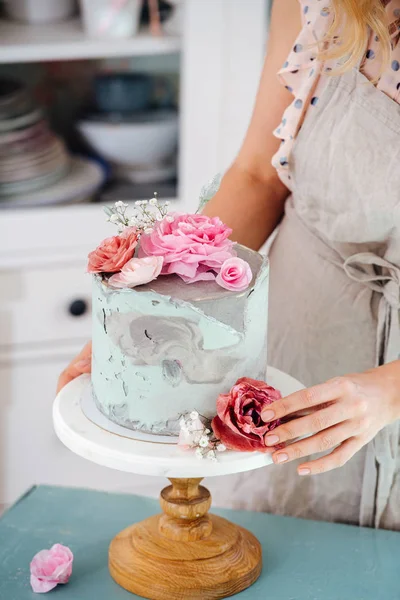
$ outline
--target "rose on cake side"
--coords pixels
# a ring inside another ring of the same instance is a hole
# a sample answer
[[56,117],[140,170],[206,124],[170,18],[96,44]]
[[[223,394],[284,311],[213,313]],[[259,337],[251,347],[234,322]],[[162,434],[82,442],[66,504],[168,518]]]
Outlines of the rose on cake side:
[[265,382],[244,377],[239,379],[227,394],[221,394],[217,400],[217,414],[212,420],[202,417],[195,411],[181,418],[180,423],[181,428],[178,445],[184,449],[194,448],[198,458],[207,458],[216,461],[216,453],[227,449],[244,452],[251,452],[255,451],[272,453],[277,447],[267,447],[264,440],[265,434],[281,424],[279,420],[266,423],[261,419],[261,414],[265,407],[281,398],[281,393]]
[[262,419],[261,414],[266,406],[281,398],[280,392],[265,382],[243,377],[237,381],[228,394],[221,394],[217,400],[217,415],[212,421],[211,426],[216,437],[229,449],[241,451],[252,451],[273,452],[274,448],[265,446],[264,438],[266,433],[272,430],[280,424],[279,420],[266,423]]

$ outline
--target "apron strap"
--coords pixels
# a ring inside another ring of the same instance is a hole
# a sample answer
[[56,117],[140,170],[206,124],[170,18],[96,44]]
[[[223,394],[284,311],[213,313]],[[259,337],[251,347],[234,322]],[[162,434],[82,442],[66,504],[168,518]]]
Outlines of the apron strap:
[[[388,261],[370,252],[363,252],[351,256],[343,263],[343,268],[350,279],[357,281],[382,294],[379,304],[376,355],[376,366],[399,359],[400,347],[400,328],[399,321],[400,299],[400,269]],[[379,527],[382,516],[387,505],[396,472],[399,449],[398,443],[400,432],[400,423],[398,421],[382,429],[368,445],[366,454],[360,513],[360,525],[365,526],[372,526]]]

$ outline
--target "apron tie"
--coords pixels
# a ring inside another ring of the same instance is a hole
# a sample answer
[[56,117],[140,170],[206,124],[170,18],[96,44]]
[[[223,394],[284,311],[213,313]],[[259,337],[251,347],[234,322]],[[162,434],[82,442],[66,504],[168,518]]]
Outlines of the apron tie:
[[[362,252],[348,257],[343,264],[344,271],[350,279],[366,285],[372,290],[381,294],[379,303],[376,354],[376,366],[381,365],[399,358],[400,348],[400,327],[399,322],[400,300],[400,268],[371,252]],[[379,527],[381,518],[388,501],[396,472],[399,453],[398,441],[400,432],[399,420],[379,432],[367,447],[360,515],[360,525],[365,526],[372,526]]]

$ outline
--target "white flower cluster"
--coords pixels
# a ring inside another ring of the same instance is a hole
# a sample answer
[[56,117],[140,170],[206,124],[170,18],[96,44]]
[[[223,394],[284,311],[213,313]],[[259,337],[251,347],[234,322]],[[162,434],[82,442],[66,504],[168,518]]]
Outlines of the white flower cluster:
[[151,200],[135,201],[135,209],[131,215],[127,215],[126,211],[129,205],[121,201],[116,201],[113,208],[105,207],[104,209],[108,217],[107,220],[112,223],[116,224],[121,232],[127,227],[134,227],[140,232],[147,233],[151,233],[156,222],[159,222],[165,218],[172,223],[174,219],[172,215],[168,215],[169,206],[169,202],[159,203],[156,192]]
[[179,424],[180,424],[179,446],[194,448],[197,458],[201,459],[205,458],[215,462],[217,459],[217,452],[225,451],[226,447],[216,439],[211,429],[209,421],[199,415],[198,411],[192,411],[191,413],[181,417]]

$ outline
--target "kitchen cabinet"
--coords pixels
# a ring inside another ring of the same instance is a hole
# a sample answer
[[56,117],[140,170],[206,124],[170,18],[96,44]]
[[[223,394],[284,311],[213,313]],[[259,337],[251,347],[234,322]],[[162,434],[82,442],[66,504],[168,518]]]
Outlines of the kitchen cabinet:
[[[86,255],[102,239],[115,231],[106,221],[98,203],[33,209],[0,210],[0,505],[12,502],[32,484],[41,483],[77,486],[142,493],[157,493],[161,485],[152,478],[135,478],[88,463],[72,454],[57,440],[52,428],[51,407],[58,374],[90,336],[90,277],[85,274]],[[48,27],[0,22],[0,64],[30,63],[53,60],[73,60],[98,58],[160,56],[179,53],[180,75],[180,114],[178,187],[177,198],[169,198],[174,209],[194,211],[201,186],[218,172],[226,169],[235,156],[248,124],[261,71],[267,34],[268,0],[184,0],[182,35],[156,38],[142,32],[135,38],[110,43],[86,38],[75,21]],[[79,316],[71,315],[71,305],[76,299],[86,302],[86,310]]]

